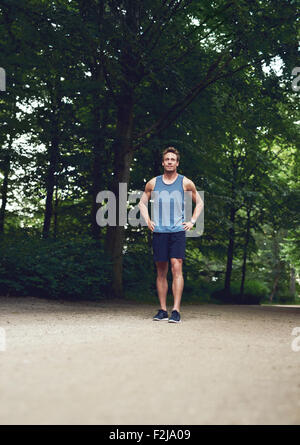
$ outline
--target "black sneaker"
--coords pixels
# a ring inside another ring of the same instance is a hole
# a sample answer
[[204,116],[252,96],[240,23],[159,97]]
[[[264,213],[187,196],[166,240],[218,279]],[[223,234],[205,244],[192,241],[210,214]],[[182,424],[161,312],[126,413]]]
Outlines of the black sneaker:
[[161,309],[160,309],[157,314],[153,317],[153,320],[157,321],[168,320],[168,315],[167,311],[165,311]]
[[177,323],[181,322],[180,315],[180,314],[177,310],[173,310],[171,316],[168,321],[171,323]]

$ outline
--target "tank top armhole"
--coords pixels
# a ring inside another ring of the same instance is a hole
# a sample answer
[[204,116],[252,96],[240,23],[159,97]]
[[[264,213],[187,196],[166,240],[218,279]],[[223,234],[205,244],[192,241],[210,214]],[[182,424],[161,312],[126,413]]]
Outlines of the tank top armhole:
[[153,188],[153,192],[154,191],[157,184],[157,179],[160,177],[158,176],[157,176],[153,179],[155,179],[155,183]]
[[181,184],[182,190],[184,193],[184,188],[183,181],[185,176],[184,175],[180,175],[182,176]]

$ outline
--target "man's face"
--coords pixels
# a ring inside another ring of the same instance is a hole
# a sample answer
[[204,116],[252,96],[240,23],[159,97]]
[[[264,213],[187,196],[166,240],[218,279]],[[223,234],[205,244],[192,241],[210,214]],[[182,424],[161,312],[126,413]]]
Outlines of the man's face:
[[167,153],[166,153],[164,157],[164,161],[162,163],[163,166],[165,171],[170,173],[176,171],[177,167],[178,167],[179,163],[177,160],[177,155],[171,152]]

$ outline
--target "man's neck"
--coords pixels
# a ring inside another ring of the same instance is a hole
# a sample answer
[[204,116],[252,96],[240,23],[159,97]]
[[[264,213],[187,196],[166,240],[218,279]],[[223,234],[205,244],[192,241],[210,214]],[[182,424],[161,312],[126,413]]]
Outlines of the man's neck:
[[175,179],[176,179],[177,175],[178,175],[177,171],[173,172],[168,172],[164,171],[163,177],[167,180],[171,181]]

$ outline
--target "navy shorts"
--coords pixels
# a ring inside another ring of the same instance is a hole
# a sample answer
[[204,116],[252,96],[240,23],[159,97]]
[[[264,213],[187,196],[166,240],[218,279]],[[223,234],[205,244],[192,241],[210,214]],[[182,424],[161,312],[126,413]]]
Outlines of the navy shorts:
[[186,235],[186,231],[171,232],[165,233],[153,232],[152,246],[153,248],[154,261],[167,261],[171,258],[178,258],[185,259]]

